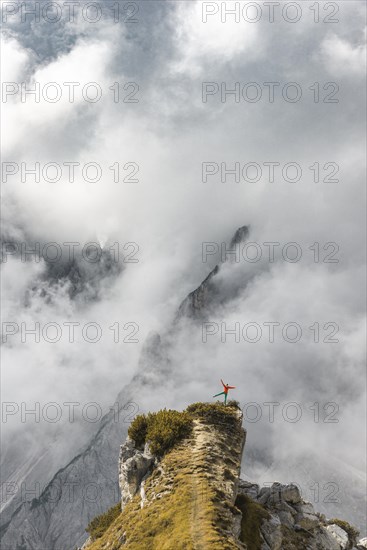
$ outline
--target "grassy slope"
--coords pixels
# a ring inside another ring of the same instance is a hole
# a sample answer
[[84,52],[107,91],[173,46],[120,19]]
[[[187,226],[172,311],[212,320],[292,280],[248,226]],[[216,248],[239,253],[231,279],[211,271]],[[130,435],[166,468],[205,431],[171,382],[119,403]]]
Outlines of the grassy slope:
[[204,409],[192,413],[195,419],[193,433],[164,456],[160,469],[156,469],[146,482],[145,487],[147,502],[142,510],[140,506],[141,499],[139,494],[127,505],[101,538],[97,539],[87,550],[117,550],[121,548],[128,550],[189,550],[194,549],[231,550],[239,547],[229,530],[231,525],[232,511],[237,511],[230,498],[233,493],[234,484],[239,472],[242,436],[240,423],[237,418],[235,409],[227,407],[226,411],[219,405],[211,405],[212,410]]

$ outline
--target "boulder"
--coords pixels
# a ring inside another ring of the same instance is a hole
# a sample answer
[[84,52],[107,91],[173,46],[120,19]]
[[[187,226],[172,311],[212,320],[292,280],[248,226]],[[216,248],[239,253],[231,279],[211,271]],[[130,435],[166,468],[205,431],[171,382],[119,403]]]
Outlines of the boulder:
[[328,530],[323,525],[313,531],[314,536],[313,541],[312,548],[323,550],[342,550],[339,544],[337,541]]
[[281,499],[289,503],[294,504],[301,502],[301,496],[299,490],[297,486],[293,484],[289,484],[287,485],[283,485],[280,491],[281,497]]
[[241,479],[239,480],[238,489],[238,494],[243,494],[247,495],[254,500],[257,500],[259,494],[260,488],[258,484],[250,482]]
[[[278,482],[271,484],[269,496],[265,501],[270,505],[276,506],[279,502],[286,502],[293,505],[301,502],[301,496],[298,488],[295,484],[290,484],[284,485]],[[260,490],[259,495],[267,494],[266,487]]]
[[263,537],[268,546],[273,550],[281,550],[283,537],[282,535],[281,522],[277,516],[273,516],[268,520],[263,521],[260,529]]
[[270,488],[268,487],[264,487],[262,488],[261,488],[258,494],[258,498],[257,499],[259,503],[263,505],[266,504],[270,496]]
[[277,514],[282,524],[289,528],[289,529],[293,529],[293,528],[295,524],[295,520],[293,516],[290,512],[286,511],[278,511]]
[[367,537],[365,538],[363,538],[358,541],[357,546],[358,550],[363,550],[367,549]]
[[278,514],[278,511],[282,511],[287,512],[293,515],[294,517],[297,513],[297,509],[296,511],[291,505],[284,501],[281,501],[274,506],[274,508],[277,512]]
[[315,513],[313,506],[311,503],[304,501],[294,506],[294,510],[295,509],[297,513],[314,515]]
[[326,530],[334,537],[340,546],[341,550],[345,550],[347,549],[349,545],[349,541],[348,534],[339,526],[335,524],[331,524],[326,526]]
[[303,529],[308,530],[308,531],[313,529],[318,525],[319,521],[316,515],[307,514],[304,514],[296,516],[296,521],[299,526]]
[[303,502],[294,506],[297,512],[295,519],[296,523],[302,528],[307,530],[311,530],[315,528],[320,522],[319,517],[315,514],[314,509],[311,503]]
[[287,502],[281,501],[274,506],[274,509],[280,520],[282,524],[291,529],[293,529],[295,522],[295,517],[297,513]]

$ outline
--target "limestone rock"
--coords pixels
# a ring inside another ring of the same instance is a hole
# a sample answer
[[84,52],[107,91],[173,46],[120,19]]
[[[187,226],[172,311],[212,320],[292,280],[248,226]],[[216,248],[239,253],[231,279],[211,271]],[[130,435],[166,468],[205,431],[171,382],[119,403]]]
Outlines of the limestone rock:
[[285,500],[284,501],[289,503],[296,504],[300,502],[301,498],[299,490],[297,486],[293,484],[287,484],[289,485],[285,485],[281,486],[280,490],[281,500]]
[[92,543],[92,539],[93,538],[89,537],[87,539],[80,549],[79,548],[76,550],[86,550],[88,546],[90,546]]
[[[261,540],[261,550],[279,550],[291,544],[309,550],[347,550],[350,546],[347,533],[336,524],[328,524],[324,515],[316,513],[312,504],[302,500],[298,487],[293,484],[282,484],[278,482],[273,483],[271,487],[260,487],[256,484],[249,481],[239,480],[239,494],[245,494],[264,508],[270,514],[270,519],[264,520],[261,526],[260,534]],[[359,542],[358,550],[367,550],[367,538]]]
[[265,505],[269,499],[270,495],[270,488],[268,487],[264,487],[262,488],[261,488],[258,495],[258,499],[257,499],[260,504]]
[[[293,484],[284,485],[278,482],[274,482],[271,486],[269,490],[269,504],[275,505],[281,502],[287,502],[291,504],[296,504],[301,502],[301,498],[298,487]],[[259,493],[266,494],[267,492],[262,489]]]
[[151,453],[148,445],[145,446],[143,451],[136,448],[134,441],[127,436],[126,442],[120,447],[119,466],[119,481],[121,493],[121,499],[122,509],[128,501],[130,501],[140,488],[142,480],[150,470],[155,461],[155,457]]
[[239,479],[238,490],[238,494],[245,494],[249,496],[255,500],[257,500],[259,494],[260,488],[258,484],[254,483],[241,479]]
[[319,550],[340,550],[340,546],[335,538],[331,534],[324,526],[320,526],[314,530],[314,539],[311,545],[311,549]]
[[336,539],[340,546],[342,550],[346,550],[348,547],[349,542],[348,535],[341,527],[335,524],[331,524],[326,527],[326,528],[329,533]]
[[272,550],[281,550],[282,542],[282,537],[281,522],[277,516],[272,516],[271,519],[263,521],[261,528],[261,532],[265,540],[265,541]]
[[295,508],[298,512],[295,519],[296,523],[300,525],[304,529],[311,530],[317,526],[320,522],[319,518],[315,513],[312,504],[308,503],[295,504]]
[[282,524],[289,528],[289,529],[293,529],[293,528],[295,524],[295,512],[285,501],[284,503],[280,503],[276,508],[277,514]]

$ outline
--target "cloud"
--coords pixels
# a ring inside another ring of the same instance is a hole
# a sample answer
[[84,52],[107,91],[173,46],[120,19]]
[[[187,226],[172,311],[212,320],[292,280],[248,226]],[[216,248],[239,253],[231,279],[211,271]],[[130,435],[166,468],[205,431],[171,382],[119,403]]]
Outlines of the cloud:
[[335,76],[346,76],[350,75],[361,76],[365,75],[366,65],[366,45],[365,40],[358,44],[354,45],[347,40],[340,37],[335,34],[331,34],[325,38],[321,45],[320,51],[321,57],[329,73]]
[[25,73],[29,63],[30,53],[23,48],[15,38],[8,37],[2,32],[1,41],[2,39],[1,48],[2,76],[3,82],[16,82],[20,80]]
[[181,73],[185,73],[196,77],[202,74],[207,69],[213,69],[213,65],[228,63],[235,61],[238,56],[243,55],[250,59],[254,59],[260,55],[261,44],[258,33],[259,29],[254,25],[248,22],[244,22],[240,25],[230,16],[224,25],[218,15],[211,21],[211,15],[206,15],[205,6],[200,1],[178,5],[173,23],[176,37],[177,53],[177,60],[173,62],[172,70]]

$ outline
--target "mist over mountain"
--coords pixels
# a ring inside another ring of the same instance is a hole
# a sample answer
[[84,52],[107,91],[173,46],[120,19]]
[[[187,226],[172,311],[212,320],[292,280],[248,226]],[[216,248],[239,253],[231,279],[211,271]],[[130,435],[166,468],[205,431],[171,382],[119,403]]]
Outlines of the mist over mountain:
[[[219,275],[228,268],[227,278],[232,279],[228,274],[238,266],[234,263],[217,265],[199,286],[185,298],[179,307],[174,324],[162,334],[150,333],[140,355],[137,373],[118,395],[111,410],[100,422],[97,431],[69,463],[59,454],[59,445],[54,445],[46,454],[42,451],[35,461],[34,455],[29,457],[29,469],[22,479],[22,464],[16,472],[10,468],[11,476],[7,479],[21,480],[26,488],[42,480],[44,489],[34,498],[34,493],[28,492],[28,502],[24,503],[24,490],[14,491],[3,513],[2,546],[10,549],[14,543],[34,549],[46,547],[61,548],[83,543],[86,537],[83,531],[93,517],[102,513],[119,500],[116,460],[121,439],[126,436],[129,423],[143,403],[153,400],[151,395],[158,394],[154,406],[159,407],[165,402],[172,403],[168,396],[174,389],[174,384],[186,388],[188,371],[179,372],[186,363],[179,355],[181,351],[195,344],[195,350],[190,352],[190,360],[198,360],[198,328],[203,331],[198,319],[207,319],[208,312],[215,319],[215,313],[232,303],[233,295],[219,294],[229,283],[223,284]],[[320,510],[331,516],[343,516],[363,529],[364,490],[365,480],[363,470],[348,468],[345,461],[325,456],[324,449],[311,451],[306,441],[300,443],[297,433],[287,433],[294,421],[293,412],[287,423],[283,413],[282,422],[268,423],[254,422],[249,412],[249,429],[253,439],[245,465],[246,476],[257,474],[265,484],[274,479],[296,482],[307,497],[314,496]],[[302,420],[302,438],[307,438],[312,431],[312,415]],[[236,232],[236,246],[246,243],[250,233],[243,229]],[[67,465],[52,475],[51,461],[60,461],[62,457]],[[97,488],[98,498],[87,498],[87,492],[89,487]],[[60,433],[61,443],[66,444],[69,432]],[[251,278],[248,273],[243,285],[245,290]],[[275,394],[280,401],[282,394],[280,387]],[[299,407],[305,412],[306,404],[300,401]],[[273,442],[276,437],[280,440],[277,446]]]
[[[249,436],[243,468],[246,478],[262,484],[299,482],[304,497],[325,513],[352,521],[365,531],[363,493],[365,463],[365,249],[364,126],[365,6],[361,1],[338,2],[338,23],[315,22],[313,11],[304,5],[301,19],[294,25],[279,17],[272,24],[264,17],[255,24],[229,17],[223,24],[219,13],[203,23],[201,2],[136,1],[138,22],[114,21],[113,3],[104,3],[102,20],[91,25],[79,5],[73,22],[64,14],[56,23],[8,14],[2,29],[2,81],[19,84],[19,91],[2,102],[3,143],[2,310],[2,524],[5,547],[12,548],[26,537],[31,547],[63,549],[83,541],[86,523],[112,505],[118,495],[117,469],[118,448],[134,415],[167,407],[181,410],[194,401],[208,400],[219,391],[220,378],[235,386]],[[221,87],[233,88],[257,81],[263,93],[259,102],[237,101],[230,94],[222,102]],[[102,496],[87,502],[81,490],[70,506],[70,482],[76,479],[80,489],[92,482],[101,486]],[[284,101],[282,86],[295,81],[303,91],[298,102]],[[42,93],[49,82],[58,82],[63,95],[58,102],[45,101]],[[81,90],[92,81],[103,91],[99,102],[85,101]],[[296,163],[303,172],[299,181],[285,181],[285,164]],[[60,166],[60,180],[50,182],[41,174],[48,162]],[[30,89],[39,82],[40,102],[20,96],[22,82]],[[218,83],[218,92],[203,101],[203,83]],[[335,104],[322,101],[335,87],[323,89],[330,82],[338,85]],[[246,181],[244,167],[249,163],[250,180],[256,163],[261,169],[257,181]],[[266,82],[276,82],[274,102],[268,101]],[[66,82],[76,82],[75,100],[70,102]],[[88,162],[99,166],[102,178],[93,182],[96,168],[85,171]],[[29,173],[40,163],[40,182]],[[276,163],[273,182],[269,176],[269,163]],[[123,102],[132,91],[137,102]],[[70,163],[76,163],[74,178],[70,178]],[[239,162],[240,178],[224,171],[236,171]],[[320,102],[313,100],[319,82]],[[115,100],[117,82],[121,101]],[[52,259],[58,249],[62,257]]]

